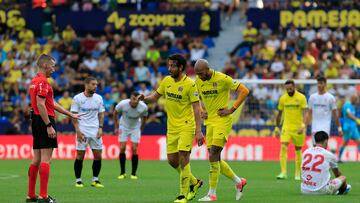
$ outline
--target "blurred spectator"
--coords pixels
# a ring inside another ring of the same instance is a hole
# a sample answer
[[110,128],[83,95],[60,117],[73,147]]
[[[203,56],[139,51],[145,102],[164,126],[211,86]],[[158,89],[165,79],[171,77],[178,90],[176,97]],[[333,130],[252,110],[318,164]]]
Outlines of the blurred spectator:
[[67,91],[66,90],[63,94],[63,95],[58,101],[58,102],[61,106],[67,110],[69,110],[71,106],[72,102],[72,98],[69,96],[69,92]]
[[135,69],[134,81],[138,83],[145,82],[149,84],[150,84],[150,80],[151,76],[149,69],[147,66],[145,66],[143,61],[139,61],[137,67]]
[[268,27],[267,23],[263,22],[261,24],[261,28],[259,30],[259,35],[261,38],[261,40],[265,40],[270,37],[271,33],[272,35],[272,30]]

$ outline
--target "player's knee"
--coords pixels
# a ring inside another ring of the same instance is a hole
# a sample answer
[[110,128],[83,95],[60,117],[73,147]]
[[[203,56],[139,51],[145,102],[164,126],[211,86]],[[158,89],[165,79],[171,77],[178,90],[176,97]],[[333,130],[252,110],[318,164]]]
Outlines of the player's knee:
[[170,167],[176,168],[174,169],[178,168],[179,164],[179,161],[171,159],[168,159],[169,166],[170,165],[172,166]]
[[85,152],[83,151],[77,151],[76,155],[76,159],[81,160],[83,160],[85,156]]
[[137,154],[138,148],[137,146],[132,146],[132,154]]
[[39,166],[41,161],[41,159],[39,158],[35,158],[37,159],[33,159],[31,163],[33,165]]

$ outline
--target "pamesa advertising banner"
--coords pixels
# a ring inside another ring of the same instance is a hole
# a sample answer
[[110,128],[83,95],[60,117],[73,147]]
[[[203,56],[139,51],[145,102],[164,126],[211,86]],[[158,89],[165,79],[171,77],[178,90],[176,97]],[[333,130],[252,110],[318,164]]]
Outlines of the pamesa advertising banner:
[[305,28],[309,24],[315,28],[320,28],[323,23],[327,23],[328,27],[333,28],[341,27],[342,28],[348,28],[354,26],[360,28],[360,13],[359,9],[355,9],[323,10],[319,9],[313,10],[273,10],[249,9],[248,14],[248,20],[252,21],[255,27],[259,28],[262,22],[266,22],[271,29],[277,29],[281,26],[286,28],[291,24],[295,25],[298,28]]

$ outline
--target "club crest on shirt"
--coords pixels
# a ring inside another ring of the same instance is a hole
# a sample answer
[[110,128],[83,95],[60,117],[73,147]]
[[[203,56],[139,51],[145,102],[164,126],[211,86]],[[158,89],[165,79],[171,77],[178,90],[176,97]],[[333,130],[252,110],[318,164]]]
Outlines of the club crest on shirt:
[[179,92],[182,92],[183,91],[183,87],[181,85],[178,89]]
[[217,83],[215,81],[213,84],[214,89],[215,88],[217,87]]

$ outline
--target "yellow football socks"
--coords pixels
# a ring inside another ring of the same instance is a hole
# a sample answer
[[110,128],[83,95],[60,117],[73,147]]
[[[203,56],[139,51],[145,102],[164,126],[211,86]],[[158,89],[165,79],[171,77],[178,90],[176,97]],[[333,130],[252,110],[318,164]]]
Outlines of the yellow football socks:
[[184,195],[186,197],[188,192],[190,181],[190,177],[191,171],[190,164],[188,164],[181,170],[180,175],[180,195]]
[[[197,184],[197,178],[191,173],[191,169],[190,169],[189,173],[191,174],[189,176],[190,180],[190,184],[193,185]],[[180,166],[175,169],[180,175],[181,171],[181,167]],[[188,163],[189,168],[192,168],[190,167],[190,163]]]
[[235,176],[236,176],[234,172],[231,168],[225,161],[221,160],[220,163],[220,170],[221,174],[222,174],[228,178],[232,180],[233,180]]
[[281,144],[280,155],[280,163],[281,173],[285,175],[287,172],[287,158],[288,154],[287,149],[288,148],[287,145]]
[[303,151],[299,150],[294,151],[296,152],[295,161],[295,176],[300,176],[300,170],[302,159],[302,152]]
[[210,189],[216,190],[217,185],[218,181],[218,178],[220,174],[220,162],[218,161],[216,162],[210,162],[210,168],[209,179],[209,183]]

